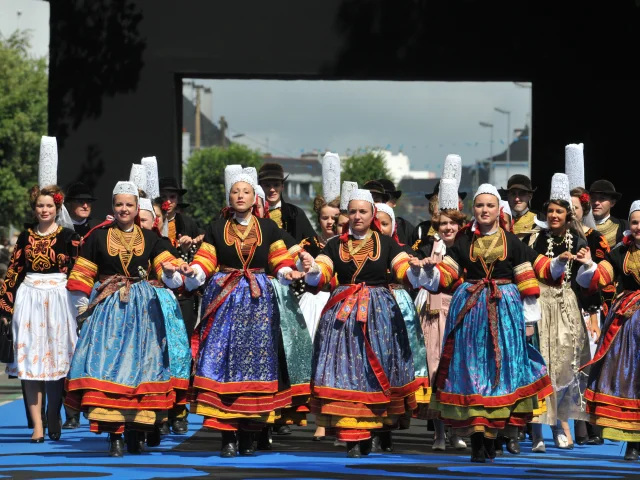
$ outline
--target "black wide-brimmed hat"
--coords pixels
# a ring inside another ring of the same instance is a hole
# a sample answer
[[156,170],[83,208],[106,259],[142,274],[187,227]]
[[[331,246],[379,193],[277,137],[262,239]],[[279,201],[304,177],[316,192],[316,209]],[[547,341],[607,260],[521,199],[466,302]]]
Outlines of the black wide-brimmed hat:
[[65,200],[71,200],[75,201],[80,200],[84,200],[90,202],[98,200],[93,196],[91,189],[85,184],[81,182],[73,182],[67,187],[66,191]]
[[385,191],[383,184],[376,180],[370,180],[365,183],[362,188],[368,190],[372,193],[378,194],[382,196],[383,202],[387,202],[391,197],[391,195]]
[[591,186],[589,190],[589,194],[599,193],[607,195],[617,200],[621,200],[622,194],[616,191],[614,185],[610,181],[606,180],[596,180]]
[[[432,193],[428,193],[424,196],[429,200],[431,200],[434,196],[438,195],[439,191],[440,182],[438,181],[435,185]],[[467,192],[462,192],[458,191],[458,195],[462,201],[463,200],[467,197]]]
[[159,179],[159,188],[160,192],[165,191],[173,191],[177,192],[180,196],[184,195],[187,191],[187,190],[179,187],[177,180],[173,177],[163,177]]
[[391,196],[391,197],[396,199],[396,200],[400,198],[402,194],[402,190],[396,190],[395,186],[393,182],[387,179],[378,179],[378,181],[383,187],[385,192]]
[[271,163],[267,162],[262,165],[258,173],[258,182],[260,183],[267,180],[275,180],[286,181],[289,175],[284,176],[284,170],[282,165],[275,163]]
[[527,191],[529,193],[533,193],[537,190],[532,187],[532,183],[529,177],[525,175],[521,174],[516,174],[511,176],[508,180],[506,189],[500,189],[499,192],[501,196],[506,196],[508,191],[516,189],[521,190]]

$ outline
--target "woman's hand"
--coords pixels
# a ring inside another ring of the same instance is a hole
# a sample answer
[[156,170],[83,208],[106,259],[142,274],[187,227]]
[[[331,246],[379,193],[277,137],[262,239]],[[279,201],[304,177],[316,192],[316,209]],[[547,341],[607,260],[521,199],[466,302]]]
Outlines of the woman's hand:
[[187,236],[180,236],[178,240],[179,245],[180,249],[184,252],[187,252],[190,248],[194,241],[191,237]]
[[574,258],[574,257],[571,253],[571,252],[566,251],[568,252],[564,252],[557,257],[559,261],[563,264],[565,264],[570,260]]
[[202,234],[193,239],[193,244],[197,247],[195,248],[200,248],[200,247],[203,242],[204,238],[204,234]]
[[298,280],[304,278],[305,274],[304,272],[295,271],[291,271],[284,274],[284,278],[289,281],[293,281]]
[[302,263],[303,267],[305,273],[309,271],[313,265],[314,261],[314,259],[308,252],[304,251],[300,252],[299,257]]
[[597,343],[600,337],[601,333],[600,326],[599,328],[598,314],[596,313],[591,313],[590,316],[590,321],[589,332],[593,339],[594,343]]
[[168,278],[172,277],[175,273],[176,271],[176,267],[170,262],[163,262],[162,264],[162,268],[164,275]]
[[179,267],[179,270],[181,274],[187,277],[191,277],[196,273],[190,265],[186,263],[182,263]]
[[526,334],[527,338],[531,337],[534,335],[535,331],[535,327],[532,325],[527,325],[526,328]]
[[588,248],[583,248],[578,251],[575,258],[580,263],[586,265],[590,265],[592,262],[592,257],[590,251],[591,250],[587,247]]

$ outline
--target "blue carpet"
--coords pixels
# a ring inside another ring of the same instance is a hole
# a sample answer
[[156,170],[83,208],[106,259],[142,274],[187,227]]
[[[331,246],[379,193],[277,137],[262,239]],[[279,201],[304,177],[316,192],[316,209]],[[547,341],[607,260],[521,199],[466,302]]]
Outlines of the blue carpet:
[[83,419],[82,427],[76,430],[63,430],[61,442],[51,442],[47,437],[44,444],[29,444],[31,432],[26,428],[22,401],[18,400],[0,407],[0,478],[64,478],[75,479],[118,478],[141,480],[152,479],[195,478],[211,475],[217,478],[289,479],[348,478],[414,478],[455,479],[484,477],[494,479],[576,479],[585,477],[607,479],[636,478],[639,465],[621,460],[626,444],[606,441],[603,446],[577,446],[570,452],[553,447],[551,432],[546,428],[547,454],[530,453],[531,444],[527,441],[521,443],[523,453],[517,457],[507,453],[488,464],[470,464],[468,450],[462,453],[450,451],[438,454],[430,453],[431,433],[427,434],[424,422],[415,422],[411,429],[394,433],[395,454],[375,454],[359,459],[346,459],[344,447],[334,447],[333,442],[311,442],[313,427],[293,428],[292,436],[274,437],[274,452],[259,452],[254,456],[223,460],[218,456],[219,436],[202,429],[202,418],[191,414],[188,435],[163,437],[162,445],[139,455],[125,454],[124,458],[113,459],[108,457],[106,436],[89,433],[87,421]]

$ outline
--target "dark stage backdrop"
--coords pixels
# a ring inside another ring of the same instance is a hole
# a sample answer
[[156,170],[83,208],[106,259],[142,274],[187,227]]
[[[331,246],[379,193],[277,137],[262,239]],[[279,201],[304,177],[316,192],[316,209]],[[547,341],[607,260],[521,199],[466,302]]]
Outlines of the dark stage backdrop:
[[538,205],[548,194],[551,175],[564,166],[564,145],[585,142],[587,184],[599,178],[608,178],[625,194],[616,215],[626,217],[628,204],[639,195],[635,141],[640,124],[638,79],[634,73],[639,43],[640,1],[590,2],[567,0],[561,2],[453,0],[423,1],[388,0],[366,1],[330,0],[314,1],[106,0],[77,1],[51,0],[49,135],[57,136],[60,150],[60,182],[80,179],[92,185],[100,200],[96,210],[106,212],[114,182],[128,177],[130,164],[145,156],[156,155],[161,175],[180,175],[181,77],[313,79],[376,79],[462,81],[533,81],[533,181]]

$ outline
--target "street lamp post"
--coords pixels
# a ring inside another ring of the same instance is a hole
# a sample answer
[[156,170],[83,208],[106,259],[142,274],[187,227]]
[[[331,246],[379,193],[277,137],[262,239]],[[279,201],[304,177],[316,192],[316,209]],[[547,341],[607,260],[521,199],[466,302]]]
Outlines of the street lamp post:
[[497,107],[495,107],[494,110],[499,113],[507,115],[507,141],[506,158],[507,168],[506,170],[507,182],[509,178],[510,168],[510,145],[511,135],[510,120],[510,116],[511,112]]
[[[489,155],[489,163],[492,164],[493,160],[493,130],[494,126],[492,123],[480,121],[479,124],[482,127],[491,129],[490,130]],[[477,184],[476,187],[479,186],[479,177],[478,166],[476,165]]]
[[526,88],[531,90],[530,97],[530,103],[528,123],[528,133],[528,161],[529,175],[531,175],[532,161],[532,99],[532,82],[514,82],[515,85],[521,88]]

